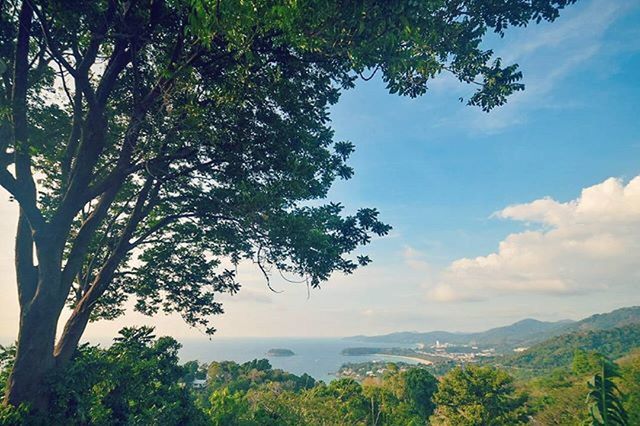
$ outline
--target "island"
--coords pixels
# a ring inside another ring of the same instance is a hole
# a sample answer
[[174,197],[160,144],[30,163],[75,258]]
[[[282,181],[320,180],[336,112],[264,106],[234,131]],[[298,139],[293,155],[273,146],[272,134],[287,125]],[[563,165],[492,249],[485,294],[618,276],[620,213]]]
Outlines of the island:
[[287,357],[295,355],[295,353],[289,349],[285,349],[277,348],[276,349],[272,349],[268,350],[266,354],[267,356],[276,357]]
[[385,349],[381,348],[373,347],[352,347],[350,348],[346,348],[341,351],[341,355],[348,356],[354,356],[375,355],[385,353]]

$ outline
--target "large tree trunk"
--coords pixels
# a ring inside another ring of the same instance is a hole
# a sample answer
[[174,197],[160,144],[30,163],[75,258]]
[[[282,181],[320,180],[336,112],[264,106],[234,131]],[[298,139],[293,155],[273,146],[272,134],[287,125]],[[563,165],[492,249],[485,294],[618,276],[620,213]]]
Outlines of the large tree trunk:
[[33,239],[23,230],[24,222],[20,221],[16,243],[16,266],[18,287],[27,291],[20,291],[20,323],[15,362],[8,381],[5,402],[15,406],[25,403],[37,411],[43,412],[48,409],[50,390],[45,381],[58,365],[54,356],[54,347],[57,325],[66,297],[61,290],[61,245],[55,242],[55,237],[47,234],[45,238],[36,238],[36,246],[39,263],[37,269],[33,265],[32,250],[30,250]]
[[21,313],[20,326],[15,363],[8,381],[5,401],[12,405],[17,406],[23,403],[28,403],[34,409],[38,411],[46,411],[49,403],[49,390],[44,381],[47,375],[51,373],[56,366],[53,351],[57,321],[60,311],[50,301],[37,299]]

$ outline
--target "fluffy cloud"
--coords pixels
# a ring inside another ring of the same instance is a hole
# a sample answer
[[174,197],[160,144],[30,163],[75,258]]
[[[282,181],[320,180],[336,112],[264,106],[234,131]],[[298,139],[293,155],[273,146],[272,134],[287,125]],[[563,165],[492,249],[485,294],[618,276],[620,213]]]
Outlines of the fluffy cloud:
[[500,243],[497,251],[488,255],[474,258],[462,258],[451,263],[442,273],[437,285],[429,290],[428,295],[432,300],[447,302],[474,300],[498,295],[524,292],[557,295],[583,293],[619,287],[634,288],[640,279],[640,175],[625,184],[621,179],[610,178],[599,184],[584,189],[578,199],[562,203],[547,197],[529,203],[510,206],[494,214],[494,217],[522,222],[535,228],[509,235]]

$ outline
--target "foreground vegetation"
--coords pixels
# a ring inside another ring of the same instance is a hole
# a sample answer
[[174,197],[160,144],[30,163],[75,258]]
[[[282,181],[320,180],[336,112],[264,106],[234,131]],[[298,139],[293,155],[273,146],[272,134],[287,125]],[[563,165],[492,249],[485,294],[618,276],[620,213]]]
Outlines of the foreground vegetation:
[[[0,408],[0,424],[67,425],[261,425],[514,425],[522,424],[573,425],[589,421],[597,425],[640,424],[640,350],[631,353],[613,364],[597,352],[575,351],[571,366],[554,369],[532,379],[515,379],[507,370],[472,364],[455,368],[438,378],[424,368],[386,363],[383,375],[358,380],[343,378],[327,384],[304,374],[300,376],[272,368],[267,360],[256,360],[242,364],[229,361],[201,364],[193,360],[180,366],[177,355],[180,345],[170,337],[155,338],[151,328],[123,329],[120,336],[109,349],[87,345],[81,346],[69,367],[61,373],[48,377],[52,396],[52,414],[43,418],[26,406]],[[587,383],[599,383],[598,374],[606,369],[604,380],[615,384],[619,390],[612,393],[627,416],[627,423],[598,423],[590,410],[598,409],[596,402],[586,402],[587,395],[594,392]],[[0,360],[2,366],[1,381],[5,383],[15,352],[13,348],[4,348]],[[206,386],[199,388],[192,387],[194,379],[207,379]]]

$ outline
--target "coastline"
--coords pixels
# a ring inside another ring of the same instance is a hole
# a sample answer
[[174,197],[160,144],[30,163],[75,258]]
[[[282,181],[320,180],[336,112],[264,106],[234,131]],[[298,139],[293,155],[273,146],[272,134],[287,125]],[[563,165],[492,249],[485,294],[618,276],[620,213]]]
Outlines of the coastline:
[[380,356],[397,358],[416,361],[417,363],[425,365],[433,365],[433,362],[428,360],[416,357],[405,356],[401,355],[395,355],[380,353],[374,354],[376,356]]

